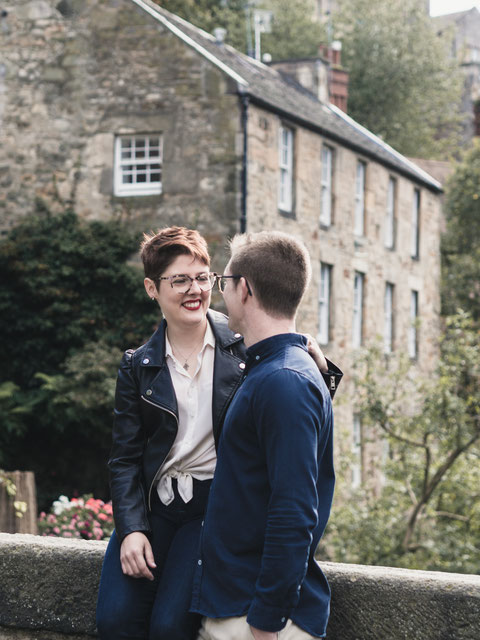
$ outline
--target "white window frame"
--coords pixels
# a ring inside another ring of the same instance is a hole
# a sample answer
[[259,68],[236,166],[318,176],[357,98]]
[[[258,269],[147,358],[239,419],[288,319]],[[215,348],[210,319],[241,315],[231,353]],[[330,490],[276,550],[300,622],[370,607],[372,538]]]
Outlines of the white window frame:
[[321,155],[321,204],[320,219],[319,217],[320,224],[326,227],[330,227],[332,222],[332,190],[333,180],[334,158],[334,149],[327,145],[323,145]]
[[410,359],[416,359],[418,356],[418,329],[417,325],[418,321],[419,305],[419,296],[418,291],[411,290],[410,299],[410,324],[408,334],[408,351]]
[[[114,186],[114,195],[119,196],[138,196],[157,195],[162,193],[163,145],[163,137],[160,133],[150,134],[118,135],[115,139]],[[132,182],[124,182],[126,176],[132,176]],[[145,181],[138,181],[142,177],[146,177]]]
[[411,245],[411,257],[417,259],[419,258],[420,248],[420,211],[421,195],[419,189],[415,188],[413,196],[412,212]]
[[279,131],[279,179],[278,202],[278,208],[283,211],[287,212],[291,212],[293,207],[293,146],[294,132],[291,128],[281,125]]
[[361,346],[363,342],[363,319],[364,297],[364,284],[365,276],[363,273],[356,271],[354,277],[354,289],[353,312],[353,320],[352,343],[354,348],[357,348]]
[[387,282],[385,287],[384,300],[384,354],[390,354],[393,350],[393,339],[394,317],[394,284]]
[[328,264],[321,262],[320,267],[319,298],[319,308],[318,312],[319,324],[319,329],[317,339],[320,344],[328,344],[330,335],[330,304],[331,290],[332,266]]
[[385,247],[388,249],[394,249],[395,243],[395,215],[396,193],[397,182],[395,178],[389,177],[387,193],[387,204],[385,224]]
[[353,460],[351,470],[351,487],[355,489],[361,486],[362,482],[362,422],[360,414],[353,414],[352,433],[352,452]]
[[354,234],[360,237],[364,235],[365,231],[365,192],[366,170],[366,164],[364,161],[358,160],[356,169],[355,192],[354,232]]

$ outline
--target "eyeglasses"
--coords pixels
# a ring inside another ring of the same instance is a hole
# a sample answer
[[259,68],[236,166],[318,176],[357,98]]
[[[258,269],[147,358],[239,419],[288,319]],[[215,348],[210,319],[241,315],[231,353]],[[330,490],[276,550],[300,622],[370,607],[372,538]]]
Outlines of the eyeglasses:
[[216,273],[202,273],[193,278],[185,274],[177,274],[169,276],[161,276],[156,279],[159,280],[165,280],[169,281],[172,288],[179,294],[184,294],[189,292],[195,280],[202,291],[208,291],[212,289],[218,277]]
[[[225,290],[227,282],[228,279],[232,279],[237,280],[245,276],[237,275],[228,275],[230,276],[221,275],[223,276],[217,275],[218,285],[220,292],[223,294]],[[251,297],[253,295],[250,287],[248,282],[245,277],[245,280],[248,293]]]

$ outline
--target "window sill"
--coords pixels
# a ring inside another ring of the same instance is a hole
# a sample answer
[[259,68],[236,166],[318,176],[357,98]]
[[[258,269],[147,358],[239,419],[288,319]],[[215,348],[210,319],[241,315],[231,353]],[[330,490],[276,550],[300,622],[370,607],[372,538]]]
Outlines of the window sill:
[[357,248],[364,248],[367,242],[367,240],[365,236],[354,236],[354,247]]
[[115,190],[113,195],[120,198],[127,197],[138,197],[153,196],[157,196],[162,194],[162,189],[160,188],[153,189],[152,187],[148,189],[128,190],[121,189],[123,190]]
[[278,211],[279,215],[280,215],[285,218],[292,219],[296,220],[296,213],[294,210],[290,210],[290,211],[282,209],[279,206]]

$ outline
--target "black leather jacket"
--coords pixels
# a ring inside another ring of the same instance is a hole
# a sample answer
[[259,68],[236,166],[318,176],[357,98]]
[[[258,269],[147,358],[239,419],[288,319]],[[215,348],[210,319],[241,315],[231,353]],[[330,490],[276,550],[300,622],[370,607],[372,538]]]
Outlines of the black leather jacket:
[[[109,461],[111,491],[116,531],[120,542],[127,535],[135,531],[150,532],[149,517],[151,494],[162,465],[176,438],[178,427],[178,411],[176,398],[165,355],[165,335],[166,323],[164,319],[157,330],[147,342],[136,350],[127,350],[123,357],[118,374],[116,390],[112,449]],[[217,446],[226,411],[242,379],[246,349],[241,334],[235,334],[228,328],[226,315],[209,309],[207,316],[216,339],[214,363],[212,411],[214,440]],[[333,396],[343,373],[329,362],[329,372],[323,376]]]

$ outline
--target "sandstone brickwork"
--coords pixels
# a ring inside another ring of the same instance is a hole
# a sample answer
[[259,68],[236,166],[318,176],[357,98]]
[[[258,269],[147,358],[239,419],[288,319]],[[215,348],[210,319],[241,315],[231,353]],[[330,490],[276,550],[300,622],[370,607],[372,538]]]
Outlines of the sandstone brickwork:
[[[346,375],[336,401],[336,422],[351,431],[355,404],[355,392],[351,378],[354,353],[352,334],[354,277],[356,270],[365,274],[363,342],[366,346],[383,338],[384,296],[386,282],[394,284],[394,327],[393,350],[406,352],[410,323],[410,291],[419,291],[418,355],[416,365],[419,375],[429,375],[436,362],[440,304],[439,299],[441,206],[441,196],[374,161],[305,128],[301,128],[259,108],[251,107],[249,114],[249,191],[248,210],[249,230],[276,229],[300,236],[305,241],[312,258],[312,281],[301,307],[298,318],[299,328],[316,336],[318,329],[318,306],[320,261],[332,266],[331,316],[330,341],[324,348],[329,357],[340,364]],[[294,217],[286,217],[278,208],[278,149],[279,127],[283,124],[293,126],[295,134],[294,181]],[[319,223],[320,203],[321,150],[324,143],[334,148],[333,197],[332,225],[327,229]],[[366,162],[365,203],[365,232],[360,238],[354,234],[354,218],[356,165],[358,160]],[[395,248],[387,249],[384,243],[389,176],[397,179]],[[415,189],[420,189],[420,247],[418,260],[411,257],[412,209]]]
[[[54,211],[69,205],[85,219],[124,219],[137,229],[149,229],[174,223],[198,227],[216,245],[223,247],[225,237],[237,231],[241,155],[235,142],[240,119],[238,99],[227,92],[227,79],[215,68],[128,0],[9,0],[1,6],[7,12],[0,35],[0,225],[5,232],[19,217],[31,214],[38,198]],[[131,133],[162,133],[164,141],[163,194],[156,196],[115,198],[113,189],[114,136]]]

